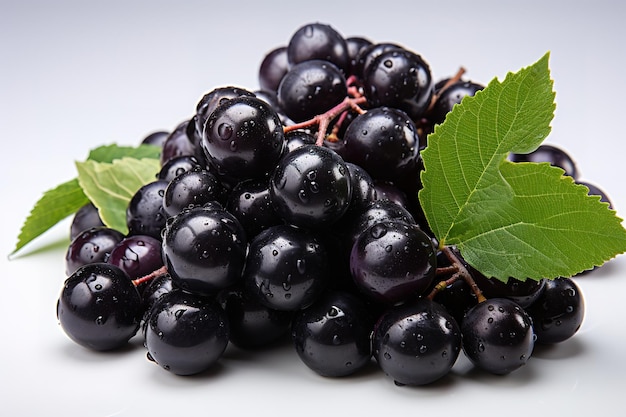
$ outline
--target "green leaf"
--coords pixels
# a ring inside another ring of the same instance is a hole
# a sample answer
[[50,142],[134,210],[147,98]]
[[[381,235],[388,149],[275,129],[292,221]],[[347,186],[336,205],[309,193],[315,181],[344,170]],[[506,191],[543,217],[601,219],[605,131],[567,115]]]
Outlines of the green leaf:
[[428,146],[422,154],[425,169],[421,177],[423,187],[419,194],[419,199],[430,227],[441,245],[456,245],[467,262],[484,274],[505,281],[510,277],[538,279],[572,275],[601,264],[626,250],[626,232],[618,216],[596,197],[587,196],[587,187],[577,185],[560,169],[547,164],[513,163],[507,160],[508,152],[527,153],[537,148],[549,133],[555,107],[547,54],[536,63],[514,74],[509,73],[503,82],[495,79],[473,97],[466,97],[428,139]]
[[141,186],[153,181],[160,168],[159,160],[148,158],[141,159],[129,158],[114,159],[111,163],[90,160],[76,164],[78,172],[78,182],[89,199],[98,209],[101,218],[104,224],[125,234],[128,232],[126,221],[126,208],[131,198]]
[[[23,224],[15,248],[10,255],[14,255],[27,244],[35,239],[62,220],[73,214],[81,207],[90,201],[83,191],[77,177],[45,192],[42,197],[38,200]],[[109,163],[121,158],[151,158],[158,161],[162,148],[152,145],[143,144],[137,147],[121,146],[112,144],[98,147],[90,151],[87,160],[92,161]]]
[[81,207],[89,202],[87,198],[80,187],[77,179],[73,179],[45,192],[35,205],[26,219],[19,234],[17,243],[11,255],[23,248],[24,246],[68,216],[74,213]]
[[117,159],[125,158],[132,158],[141,159],[146,158],[159,159],[161,151],[160,147],[152,145],[143,144],[137,147],[120,146],[113,144],[109,145],[104,145],[90,151],[87,160],[92,160],[98,162],[112,162]]

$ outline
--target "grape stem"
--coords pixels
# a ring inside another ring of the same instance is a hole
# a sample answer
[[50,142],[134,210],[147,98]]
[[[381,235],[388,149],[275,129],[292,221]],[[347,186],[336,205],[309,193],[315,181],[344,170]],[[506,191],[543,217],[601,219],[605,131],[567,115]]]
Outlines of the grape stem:
[[163,266],[158,269],[146,275],[133,280],[132,281],[133,284],[137,287],[140,285],[150,281],[155,278],[161,275],[167,274],[168,270],[166,266]]
[[436,273],[437,276],[452,274],[448,279],[438,282],[428,295],[427,298],[431,300],[441,291],[459,279],[463,279],[468,284],[475,295],[479,303],[487,300],[471,275],[471,274],[457,255],[449,246],[445,246],[441,249],[451,263],[451,265],[449,266],[437,268]]
[[432,96],[431,101],[427,110],[427,112],[431,110],[434,106],[437,100],[441,94],[451,86],[457,82],[461,80],[466,71],[464,67],[460,67],[456,74],[446,81],[444,85]]
[[330,122],[343,113],[351,109],[360,114],[365,113],[365,111],[359,105],[366,103],[366,98],[363,96],[353,97],[347,96],[344,100],[327,111],[303,122],[298,123],[284,127],[284,133],[287,133],[291,131],[311,127],[317,125],[318,127],[316,141],[316,145],[322,146],[326,137],[326,132],[330,124]]

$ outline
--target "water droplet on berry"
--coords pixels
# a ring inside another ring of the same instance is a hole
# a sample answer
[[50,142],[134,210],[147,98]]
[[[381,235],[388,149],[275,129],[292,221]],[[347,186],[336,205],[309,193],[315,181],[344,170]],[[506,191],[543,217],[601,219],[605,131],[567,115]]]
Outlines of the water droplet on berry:
[[298,196],[301,202],[306,203],[309,201],[308,195],[304,189],[300,189],[298,193]]
[[298,271],[300,274],[304,274],[306,271],[306,261],[303,259],[298,259],[296,262],[296,266]]
[[378,239],[384,236],[387,232],[387,228],[382,224],[377,224],[373,226],[372,226],[370,230],[370,233],[373,238]]
[[232,136],[233,130],[232,126],[230,124],[226,123],[221,123],[218,127],[218,132],[217,132],[220,139],[224,140],[228,140]]

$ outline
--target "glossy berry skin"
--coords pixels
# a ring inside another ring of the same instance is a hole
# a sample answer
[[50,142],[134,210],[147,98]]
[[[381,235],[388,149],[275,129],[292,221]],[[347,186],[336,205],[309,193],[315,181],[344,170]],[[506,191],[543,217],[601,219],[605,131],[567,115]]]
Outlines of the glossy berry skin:
[[182,173],[170,181],[164,192],[163,201],[163,209],[169,217],[175,216],[184,209],[203,205],[208,202],[221,200],[223,192],[222,185],[215,175],[204,169],[198,168],[194,168]]
[[229,336],[229,324],[225,313],[216,301],[210,298],[176,289],[165,294],[155,302],[150,311],[144,331],[145,345],[148,351],[148,358],[169,372],[179,375],[190,375],[199,373],[208,369],[214,365],[222,355],[228,344]]
[[285,155],[279,162],[270,180],[270,194],[274,208],[278,214],[286,223],[307,228],[314,228],[319,226],[332,224],[342,217],[347,210],[352,197],[352,186],[348,167],[342,158],[333,151],[324,147],[312,145],[304,145]]
[[112,250],[107,262],[120,268],[128,275],[130,279],[136,279],[149,274],[163,266],[163,262],[161,252],[161,241],[149,236],[133,235],[125,238],[118,243]]
[[293,34],[288,43],[287,48],[287,58],[290,67],[302,62],[313,60],[324,60],[332,63],[340,69],[344,74],[348,71],[350,63],[350,58],[348,48],[346,41],[341,34],[329,25],[317,22],[302,26]]
[[432,383],[447,375],[456,361],[461,350],[461,332],[459,326],[453,317],[439,304],[422,297],[416,301],[393,307],[382,314],[375,326],[373,337],[373,354],[381,369],[398,385],[424,385]]
[[289,333],[293,312],[275,310],[267,307],[248,295],[240,287],[236,286],[223,290],[217,298],[228,318],[230,330],[230,342],[243,349],[256,349],[264,347],[276,342]]
[[476,92],[484,89],[484,85],[469,81],[459,81],[447,87],[444,91],[438,92],[438,95],[432,110],[429,114],[429,118],[431,122],[437,124],[442,123],[447,115],[455,105],[460,103],[465,96],[474,96]]
[[168,186],[168,181],[164,180],[156,180],[145,185],[139,188],[129,201],[126,213],[126,220],[129,231],[128,235],[147,235],[159,240],[161,240],[161,234],[168,216],[163,209],[163,199],[166,187]]
[[179,175],[187,171],[191,170],[195,168],[203,168],[200,162],[194,155],[182,155],[171,159],[162,166],[156,178],[160,180],[165,180],[169,182]]
[[335,291],[326,293],[322,296],[312,305],[307,308],[296,313],[293,320],[292,329],[292,338],[297,354],[304,364],[320,375],[328,377],[340,377],[354,374],[369,364],[372,355],[370,337],[373,327],[373,320],[365,302],[351,293]]
[[578,177],[578,168],[573,158],[563,149],[554,145],[542,144],[535,150],[527,154],[511,154],[509,159],[515,162],[533,162],[537,163],[546,162],[552,165],[560,168],[564,170],[566,175],[570,176],[576,180]]
[[371,107],[381,107],[385,106],[400,109],[407,113],[411,119],[416,120],[420,119],[429,105],[434,91],[434,84],[430,68],[421,56],[407,50],[389,50],[376,57],[365,71],[363,79],[365,94]]
[[147,282],[141,291],[142,307],[144,324],[146,319],[153,304],[163,295],[173,290],[174,288],[171,277],[168,273],[164,273],[153,278]]
[[553,280],[546,280],[545,288],[537,300],[531,305],[526,310],[533,320],[537,343],[548,344],[560,343],[568,339],[578,332],[583,322],[585,311],[585,305],[582,293],[575,281],[569,278],[557,278]]
[[155,131],[145,136],[142,140],[141,144],[153,145],[154,146],[163,147],[166,140],[170,133],[171,132],[165,131]]
[[237,218],[244,229],[248,238],[251,239],[263,230],[274,225],[283,224],[282,220],[275,211],[271,199],[269,189],[269,181],[266,179],[253,179],[243,181],[236,185],[230,193],[226,205],[226,209]]
[[164,235],[162,247],[162,252],[164,263],[173,279],[174,284],[185,290],[205,294],[212,294],[222,289],[238,283],[241,279],[241,275],[245,260],[247,247],[247,239],[244,231],[237,219],[225,210],[218,204],[207,204],[206,206],[185,210],[168,222]]
[[161,167],[171,159],[179,156],[190,155],[194,155],[196,152],[196,148],[192,138],[189,137],[187,133],[188,127],[191,121],[189,120],[185,120],[178,125],[169,135],[163,143],[160,159]]
[[291,151],[301,146],[306,145],[315,145],[317,139],[313,135],[303,130],[293,130],[285,134],[286,146],[286,151]]
[[514,301],[504,298],[493,298],[480,303],[475,306],[468,311],[461,325],[461,329],[463,340],[463,350],[472,363],[479,368],[494,374],[507,374],[516,370],[527,363],[534,349],[535,334],[530,316]]
[[243,276],[243,283],[245,290],[252,298],[269,308],[282,311],[293,311],[309,307],[327,286],[329,270],[326,250],[315,235],[305,230],[288,225],[278,225],[266,229],[255,237],[250,243]]
[[100,217],[98,210],[93,203],[89,202],[80,208],[75,214],[72,219],[72,222],[70,228],[70,240],[72,240],[84,231],[92,228],[105,226]]
[[436,254],[430,237],[414,224],[410,224],[400,221],[384,221],[374,225],[359,235],[354,244],[350,256],[350,268],[352,277],[358,288],[365,296],[374,301],[391,305],[421,294],[431,285],[436,269]]
[[350,176],[351,181],[352,195],[348,210],[352,213],[359,211],[373,201],[377,200],[377,194],[373,179],[368,172],[358,165],[352,163],[346,162]]
[[355,75],[360,78],[360,74],[358,71],[358,61],[360,53],[365,50],[372,45],[373,45],[372,41],[363,37],[355,36],[346,38],[346,42],[348,50],[348,54],[350,59],[350,63],[348,71],[348,75]]
[[219,105],[222,104],[231,99],[239,97],[255,97],[254,93],[246,89],[233,86],[217,87],[205,94],[196,105],[195,126],[197,132],[201,139],[204,134],[205,125],[208,118]]
[[374,180],[394,180],[404,176],[415,168],[419,160],[419,139],[415,125],[405,112],[397,109],[386,107],[378,107],[356,117],[348,127],[344,136],[344,145],[342,153],[345,160],[361,167],[368,172]]
[[276,165],[283,152],[284,144],[284,134],[280,118],[274,109],[266,102],[255,97],[242,96],[230,99],[219,105],[211,114],[207,120],[203,134],[202,145],[208,162],[215,167],[220,175],[225,175],[242,180],[263,177],[270,173]]
[[260,65],[259,70],[258,79],[261,90],[276,92],[282,78],[288,70],[289,66],[287,56],[287,46],[280,46],[268,52],[264,57]]
[[366,72],[369,68],[374,59],[383,53],[391,50],[402,51],[405,49],[398,44],[389,42],[380,42],[378,43],[374,43],[360,50],[355,63],[354,73],[358,78],[362,80]]
[[340,69],[329,61],[316,59],[302,62],[291,67],[282,79],[278,89],[278,100],[280,107],[287,117],[295,122],[302,122],[327,111],[344,100],[347,95],[346,79]]
[[75,272],[81,266],[92,263],[101,262],[106,262],[112,250],[125,236],[120,232],[114,229],[102,226],[93,227],[83,231],[71,241],[65,255],[65,259],[66,275],[68,276]]
[[80,268],[67,278],[57,303],[57,317],[63,330],[73,341],[87,348],[99,351],[105,351],[123,347],[138,330],[141,316],[141,296],[127,275],[120,269],[115,266],[104,263],[92,263]]
[[385,221],[396,220],[402,221],[408,224],[417,224],[411,214],[407,209],[393,201],[389,200],[375,200],[369,202],[359,210],[356,211],[342,223],[342,230],[345,230],[346,239],[351,249],[354,243],[361,233],[365,231],[375,224]]

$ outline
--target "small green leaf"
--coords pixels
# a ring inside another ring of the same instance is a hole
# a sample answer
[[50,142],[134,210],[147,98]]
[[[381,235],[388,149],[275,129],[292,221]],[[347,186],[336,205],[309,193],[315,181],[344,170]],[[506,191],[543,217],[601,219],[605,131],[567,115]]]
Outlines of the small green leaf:
[[73,179],[45,192],[35,205],[26,219],[21,229],[16,246],[11,255],[22,249],[27,244],[65,218],[74,213],[81,207],[89,202],[87,198],[80,187],[77,179]]
[[126,209],[129,202],[132,197],[140,187],[155,180],[157,174],[160,168],[159,160],[148,158],[141,159],[129,158],[114,159],[111,163],[105,162],[98,162],[91,160],[76,164],[78,172],[78,182],[89,199],[98,209],[101,218],[104,224],[125,234],[129,231],[126,224]]
[[[27,244],[70,215],[74,214],[83,205],[90,201],[83,191],[77,179],[75,178],[45,192],[42,197],[38,200],[23,224],[14,251],[9,255],[14,255]],[[152,145],[143,144],[137,147],[121,146],[112,144],[101,146],[90,151],[87,161],[110,163],[121,158],[151,158],[158,161],[162,148]]]
[[509,152],[526,153],[536,149],[548,134],[555,107],[547,55],[536,63],[514,74],[508,74],[503,82],[494,79],[484,90],[462,100],[428,139],[428,146],[422,154],[425,169],[421,177],[423,185],[419,198],[428,223],[441,245],[456,245],[467,262],[484,274],[506,281],[509,277],[538,279],[572,275],[599,265],[626,250],[626,232],[616,214],[597,198],[588,196],[586,187],[575,185],[571,178],[563,176],[563,170],[545,164],[513,163],[506,160]]
[[158,146],[143,144],[137,147],[120,146],[113,144],[109,145],[104,145],[90,151],[87,160],[92,160],[98,162],[112,162],[117,159],[126,158],[132,158],[141,159],[146,158],[159,159],[160,155],[162,149]]

